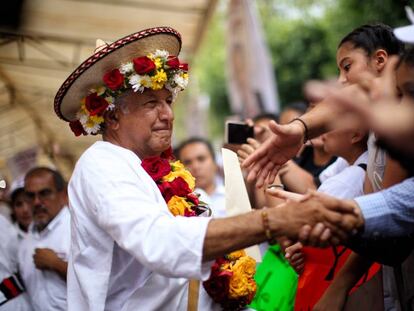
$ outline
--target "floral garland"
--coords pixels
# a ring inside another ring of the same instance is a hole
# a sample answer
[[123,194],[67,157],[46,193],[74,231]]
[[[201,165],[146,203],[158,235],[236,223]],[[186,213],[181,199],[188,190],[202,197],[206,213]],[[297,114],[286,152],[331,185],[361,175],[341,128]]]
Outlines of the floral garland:
[[140,57],[135,58],[130,62],[121,65],[120,67],[107,72],[103,77],[103,81],[104,85],[96,88],[90,89],[88,95],[81,100],[81,107],[77,114],[77,119],[69,123],[70,127],[76,136],[92,134],[93,136],[101,132],[101,125],[104,121],[103,115],[105,111],[114,109],[114,99],[127,90],[131,89],[135,92],[142,92],[147,88],[154,90],[168,89],[175,97],[178,93],[186,88],[188,84],[188,64],[180,62],[177,56],[170,55],[166,50],[156,50],[155,53]]
[[[209,279],[203,283],[205,290],[215,302],[220,304],[224,310],[240,310],[252,301],[256,292],[256,284],[253,278],[256,270],[256,261],[251,257],[247,256],[243,249],[229,254],[216,260],[211,269],[211,275]],[[142,166],[156,183],[167,204],[169,211],[175,216],[181,216],[190,217],[197,216],[206,210],[206,204],[198,199],[198,195],[194,192],[195,186],[195,179],[180,161],[174,161],[171,147],[159,156],[151,157],[147,158],[142,161]]]

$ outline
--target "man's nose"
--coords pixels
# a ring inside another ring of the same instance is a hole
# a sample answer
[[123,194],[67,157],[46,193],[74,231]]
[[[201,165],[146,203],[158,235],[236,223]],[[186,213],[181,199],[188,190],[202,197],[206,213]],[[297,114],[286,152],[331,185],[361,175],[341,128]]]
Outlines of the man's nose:
[[159,115],[161,120],[167,120],[171,121],[174,120],[174,116],[171,104],[165,102],[161,105],[160,106],[160,110]]

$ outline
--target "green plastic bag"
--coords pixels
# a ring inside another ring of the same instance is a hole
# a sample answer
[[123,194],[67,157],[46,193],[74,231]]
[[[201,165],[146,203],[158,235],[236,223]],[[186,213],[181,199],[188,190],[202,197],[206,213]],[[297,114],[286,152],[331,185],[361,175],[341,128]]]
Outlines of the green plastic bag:
[[252,309],[259,311],[290,311],[294,309],[295,299],[298,281],[298,277],[296,273],[284,257],[279,245],[272,245],[266,252],[262,262],[258,267],[255,276],[255,280],[258,286],[256,294],[252,302],[249,306]]

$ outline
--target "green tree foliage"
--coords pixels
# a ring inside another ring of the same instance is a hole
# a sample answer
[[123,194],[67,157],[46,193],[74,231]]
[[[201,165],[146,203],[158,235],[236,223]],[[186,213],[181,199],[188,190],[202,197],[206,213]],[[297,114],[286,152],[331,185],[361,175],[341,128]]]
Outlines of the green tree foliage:
[[[393,27],[409,24],[404,9],[405,5],[414,6],[414,0],[274,0],[261,0],[256,2],[258,6],[267,41],[271,52],[273,65],[276,75],[280,99],[282,106],[294,101],[303,100],[302,87],[305,82],[310,79],[323,79],[335,76],[337,72],[336,65],[336,46],[343,36],[362,24],[377,22],[382,22]],[[201,89],[209,94],[211,99],[211,133],[214,138],[221,132],[224,119],[230,112],[226,88],[225,61],[226,12],[222,9],[226,5],[219,5],[220,9],[213,20],[196,61],[195,66]]]

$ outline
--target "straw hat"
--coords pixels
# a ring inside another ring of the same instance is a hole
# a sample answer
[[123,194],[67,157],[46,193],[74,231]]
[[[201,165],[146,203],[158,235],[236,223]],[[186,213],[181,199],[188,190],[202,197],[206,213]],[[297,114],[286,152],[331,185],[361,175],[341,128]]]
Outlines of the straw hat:
[[87,94],[90,89],[103,84],[102,78],[104,74],[113,69],[118,67],[122,64],[130,61],[136,57],[144,56],[158,49],[167,51],[169,55],[178,56],[181,48],[181,36],[177,31],[169,27],[155,27],[132,34],[116,41],[110,44],[107,44],[100,40],[96,43],[101,46],[96,49],[94,54],[82,63],[66,80],[62,85],[55,96],[54,107],[56,114],[62,119],[69,122],[76,119],[76,113],[80,110],[81,101]]

